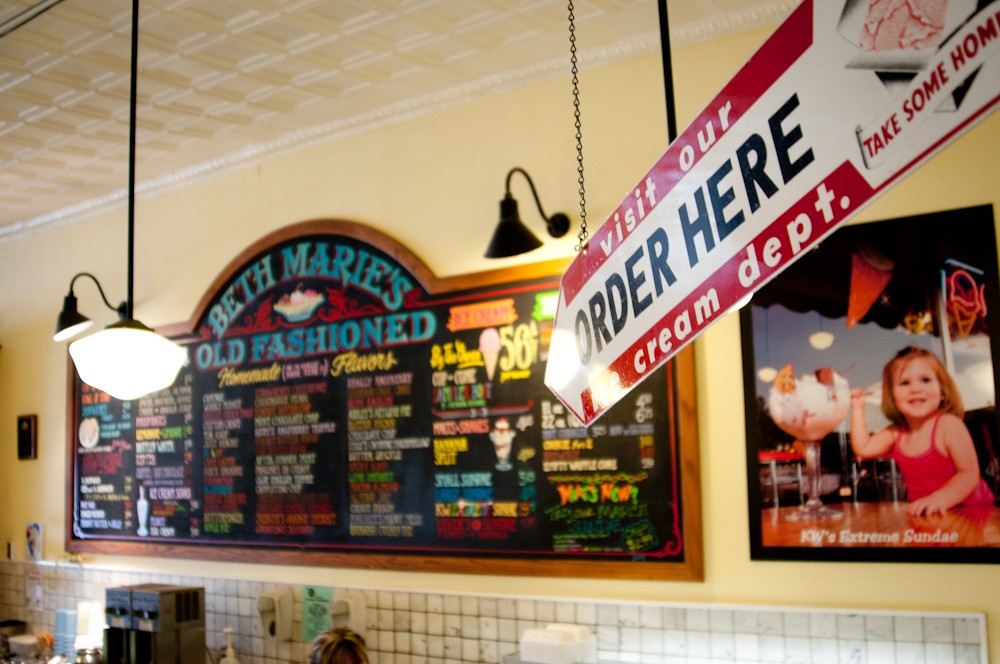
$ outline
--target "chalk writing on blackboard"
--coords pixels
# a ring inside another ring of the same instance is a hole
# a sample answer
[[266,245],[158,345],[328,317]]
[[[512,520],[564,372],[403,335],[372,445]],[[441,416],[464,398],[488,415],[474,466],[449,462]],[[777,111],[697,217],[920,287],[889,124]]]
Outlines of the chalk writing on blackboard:
[[667,405],[667,371],[643,385],[594,426],[584,428],[542,384],[559,274],[441,290],[428,289],[424,273],[340,224],[333,231],[290,234],[244,258],[224,274],[186,331],[170,335],[188,350],[188,361],[173,387],[132,402],[119,402],[77,380],[74,389],[73,492],[73,540],[189,545],[460,556],[676,561],[684,559],[676,440]]

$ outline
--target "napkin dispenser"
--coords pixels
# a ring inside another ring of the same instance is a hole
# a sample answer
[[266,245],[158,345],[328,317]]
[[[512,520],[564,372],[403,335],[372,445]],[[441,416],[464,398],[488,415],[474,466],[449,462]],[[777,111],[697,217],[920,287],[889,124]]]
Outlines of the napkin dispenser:
[[264,593],[258,598],[258,608],[262,629],[265,639],[281,642],[292,640],[292,632],[294,597],[293,591],[289,586]]
[[330,599],[329,610],[332,627],[336,628],[349,629],[364,638],[367,621],[367,615],[366,596],[360,591],[346,591],[335,595]]
[[542,628],[528,629],[521,638],[519,656],[521,661],[534,664],[591,664],[597,661],[596,640],[587,627],[580,625],[554,623]]

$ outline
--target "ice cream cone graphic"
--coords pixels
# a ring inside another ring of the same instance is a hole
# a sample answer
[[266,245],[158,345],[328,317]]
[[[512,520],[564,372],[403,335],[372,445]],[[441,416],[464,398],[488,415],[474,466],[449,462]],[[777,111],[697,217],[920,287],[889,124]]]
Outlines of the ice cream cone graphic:
[[488,379],[493,380],[501,346],[500,336],[496,328],[489,327],[483,330],[480,336],[479,345],[479,349],[483,359]]

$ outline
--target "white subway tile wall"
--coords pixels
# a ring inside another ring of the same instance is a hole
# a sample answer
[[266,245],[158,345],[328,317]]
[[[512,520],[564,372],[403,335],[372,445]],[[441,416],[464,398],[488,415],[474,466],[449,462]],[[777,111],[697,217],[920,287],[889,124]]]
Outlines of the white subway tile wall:
[[[714,664],[731,662],[765,664],[879,664],[890,661],[911,664],[984,664],[988,661],[984,614],[975,613],[931,613],[689,605],[667,603],[594,601],[359,589],[365,594],[368,614],[364,631],[372,664],[500,664],[506,655],[514,654],[524,631],[553,622],[585,624],[596,636],[601,662],[645,664]],[[114,570],[79,565],[4,561],[0,565],[0,619],[26,620],[30,632],[52,632],[58,609],[75,609],[80,601],[104,603],[105,588],[144,583],[164,583],[205,588],[207,663],[217,662],[225,643],[223,628],[234,628],[234,645],[241,664],[306,663],[310,644],[302,641],[302,587],[295,587],[294,641],[277,644],[265,638],[257,613],[257,597],[283,585],[278,583]],[[28,610],[25,599],[27,573],[37,569],[44,590],[42,610]]]

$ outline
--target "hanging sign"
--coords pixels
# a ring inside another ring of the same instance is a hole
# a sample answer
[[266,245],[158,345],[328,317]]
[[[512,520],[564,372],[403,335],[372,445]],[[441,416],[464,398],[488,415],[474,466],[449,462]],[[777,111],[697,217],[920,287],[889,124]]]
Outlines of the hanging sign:
[[576,256],[561,280],[559,303],[545,383],[584,424],[590,423],[741,300],[754,292],[854,214],[961,133],[993,111],[1000,96],[1000,0],[958,0],[918,3],[805,0],[670,147],[589,240],[588,250]]

